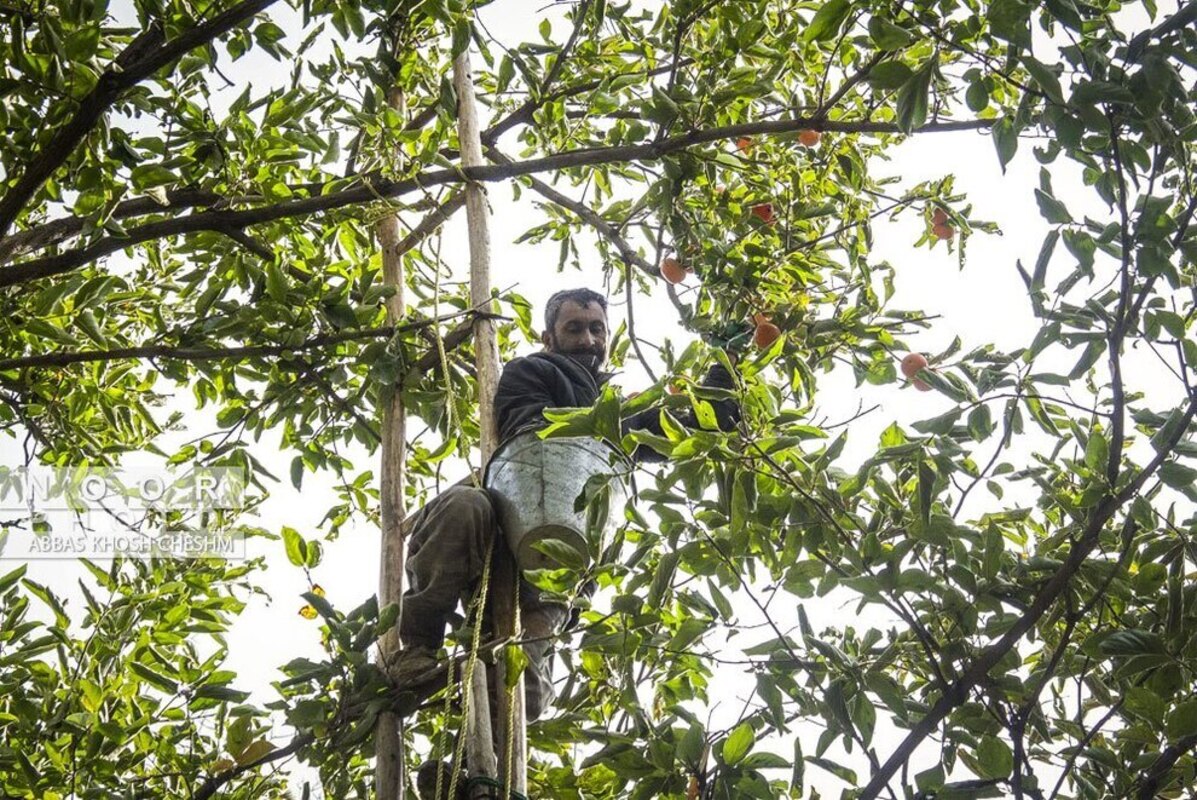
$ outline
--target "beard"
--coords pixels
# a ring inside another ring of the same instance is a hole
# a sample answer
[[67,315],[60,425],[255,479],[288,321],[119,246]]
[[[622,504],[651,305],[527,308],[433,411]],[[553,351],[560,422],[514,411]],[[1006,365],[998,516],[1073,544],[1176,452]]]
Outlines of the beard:
[[588,370],[593,375],[597,375],[605,359],[606,354],[604,348],[579,348],[572,350],[564,350],[556,336],[551,334],[552,351],[569,358]]

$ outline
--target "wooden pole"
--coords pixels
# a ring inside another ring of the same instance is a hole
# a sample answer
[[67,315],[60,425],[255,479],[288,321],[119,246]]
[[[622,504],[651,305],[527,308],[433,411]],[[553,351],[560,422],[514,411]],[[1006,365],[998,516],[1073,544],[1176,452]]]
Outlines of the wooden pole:
[[[501,777],[495,761],[505,752],[507,731],[514,731],[511,785],[515,791],[526,794],[526,756],[523,675],[519,676],[512,705],[507,709],[504,674],[501,659],[496,667],[495,690],[499,692],[499,719],[492,721],[485,678],[479,670],[473,682],[467,747],[470,773],[496,779]],[[493,410],[493,401],[499,378],[499,363],[495,322],[491,319],[479,318],[475,321],[474,337],[478,386],[481,441],[481,461],[484,468],[498,444],[497,425]],[[471,305],[475,308],[492,310],[490,272],[489,212],[484,191],[478,183],[470,182],[465,191],[471,272],[470,289]],[[458,105],[458,132],[462,166],[467,168],[484,165],[469,57],[468,47],[454,61],[454,84]],[[497,636],[517,636],[515,608],[516,573],[504,543],[499,541],[496,548],[495,571],[490,585]],[[496,755],[491,727],[493,722],[498,727],[500,748]],[[489,796],[489,791],[480,786],[474,796]]]
[[[380,451],[381,455],[380,510],[381,542],[379,607],[402,602],[405,561],[404,535],[402,525],[406,515],[404,495],[405,471],[405,411],[398,386],[389,386],[384,393]],[[377,800],[404,800],[405,790],[402,718],[390,711],[379,715],[375,733],[376,752],[375,779]],[[386,301],[386,318],[389,325],[397,325],[405,312],[404,279],[400,243],[402,239],[397,215],[390,214],[377,224],[377,233],[382,250],[383,284],[397,289]],[[397,656],[400,646],[397,624],[384,634],[379,643],[380,659],[385,666]],[[389,104],[403,115],[404,100],[401,91],[393,90],[388,97]]]

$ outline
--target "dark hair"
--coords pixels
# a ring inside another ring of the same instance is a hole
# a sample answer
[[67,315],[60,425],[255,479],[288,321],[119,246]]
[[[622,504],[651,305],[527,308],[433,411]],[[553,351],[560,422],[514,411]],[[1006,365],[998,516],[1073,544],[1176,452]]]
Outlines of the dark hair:
[[572,301],[586,309],[592,302],[598,304],[605,315],[607,311],[607,301],[604,296],[590,289],[584,288],[557,291],[549,299],[545,307],[545,318],[546,330],[555,334],[555,324],[565,302]]

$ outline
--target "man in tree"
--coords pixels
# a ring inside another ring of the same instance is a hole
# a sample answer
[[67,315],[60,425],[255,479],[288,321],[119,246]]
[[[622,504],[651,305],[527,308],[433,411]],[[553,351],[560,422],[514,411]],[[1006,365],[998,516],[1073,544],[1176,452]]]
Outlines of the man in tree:
[[[435,669],[446,625],[460,601],[469,597],[481,577],[489,542],[498,532],[495,511],[486,490],[472,485],[468,479],[449,488],[418,511],[411,523],[406,566],[407,583],[399,625],[403,649],[390,674],[397,686],[408,685]],[[612,374],[601,371],[608,349],[607,301],[602,295],[586,288],[557,292],[548,301],[545,311],[544,351],[509,361],[502,373],[493,405],[501,443],[521,431],[545,426],[544,409],[591,406]],[[537,719],[554,696],[549,659],[552,637],[562,630],[570,614],[564,605],[541,602],[537,589],[521,580],[520,603],[529,667],[525,674],[527,719]],[[659,410],[654,407],[622,421],[622,430],[647,430],[661,435]],[[740,409],[733,399],[713,403],[719,427],[728,431],[739,419]],[[726,389],[734,388],[734,380],[722,366],[716,365],[709,370],[703,385]],[[640,461],[661,461],[664,457],[642,445],[633,456]],[[693,417],[681,416],[683,424],[696,425]]]

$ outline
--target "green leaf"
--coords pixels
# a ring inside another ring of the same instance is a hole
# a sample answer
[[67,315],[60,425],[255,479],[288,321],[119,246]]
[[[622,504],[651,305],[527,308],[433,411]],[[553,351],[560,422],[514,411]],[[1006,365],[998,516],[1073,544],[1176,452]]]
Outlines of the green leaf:
[[1100,653],[1107,656],[1129,656],[1147,654],[1158,654],[1164,651],[1163,642],[1158,634],[1148,631],[1136,629],[1129,629],[1116,631],[1100,641],[1098,648]]
[[1053,252],[1060,235],[1058,230],[1053,229],[1048,232],[1041,246],[1032,280],[1031,290],[1035,292],[1042,290],[1045,285],[1046,273]]
[[791,792],[793,796],[801,797],[803,793],[805,772],[805,762],[801,740],[802,734],[794,737],[793,754],[793,764],[790,784]]
[[724,763],[730,766],[737,764],[750,752],[755,742],[755,734],[751,725],[747,723],[742,723],[737,726],[723,743],[722,754]]
[[296,566],[305,566],[307,559],[307,545],[299,533],[290,527],[284,526],[281,532],[287,556],[290,562]]
[[1069,378],[1074,381],[1084,376],[1088,371],[1098,360],[1105,351],[1107,346],[1105,340],[1094,340],[1089,343],[1077,363],[1069,374]]
[[178,685],[176,681],[144,664],[134,661],[129,661],[128,665],[131,671],[138,675],[141,679],[159,689],[172,694],[177,691]]
[[530,662],[528,657],[521,646],[514,644],[509,644],[504,647],[503,653],[504,665],[504,682],[506,689],[510,690],[515,688],[522,674]]
[[209,699],[223,702],[240,703],[245,701],[251,696],[249,692],[239,690],[226,686],[205,684],[197,688],[193,695],[193,700],[200,699]]
[[966,91],[965,98],[968,108],[975,113],[979,113],[989,106],[990,98],[989,92],[983,80],[976,80],[971,83]]
[[896,103],[897,123],[900,130],[905,133],[910,133],[925,122],[928,111],[930,84],[934,61],[930,60],[911,77],[898,92]]
[[1061,324],[1058,322],[1053,322],[1038,331],[1030,347],[1022,356],[1024,362],[1029,363],[1032,361],[1050,345],[1058,341],[1061,333]]
[[531,545],[533,549],[545,555],[567,569],[575,570],[584,568],[587,561],[585,553],[581,553],[573,546],[559,539],[541,539]]
[[995,147],[1003,174],[1005,173],[1006,167],[1016,153],[1018,146],[1018,131],[1011,117],[1002,117],[993,124],[992,133]]
[[277,24],[269,21],[265,21],[258,25],[254,30],[254,35],[259,44],[273,44],[285,38],[286,34]]
[[766,752],[759,752],[751,754],[744,759],[741,765],[743,769],[747,770],[772,769],[778,769],[790,767],[790,763],[780,756],[774,753]]
[[994,736],[987,735],[982,738],[976,752],[977,762],[983,772],[979,777],[991,779],[1003,779],[1009,776],[1013,768],[1013,753],[1010,747],[1002,740]]
[[1169,740],[1173,741],[1197,734],[1197,699],[1183,702],[1174,707],[1168,715],[1165,728]]
[[1094,429],[1091,433],[1086,447],[1084,459],[1086,465],[1093,471],[1100,471],[1105,469],[1109,454],[1109,444],[1100,430]]
[[830,40],[836,37],[840,28],[851,10],[851,3],[847,0],[827,0],[819,8],[812,20],[803,33],[803,40],[807,43]]
[[318,566],[322,558],[322,546],[320,542],[316,541],[305,542],[306,556],[304,565],[310,569]]
[[937,790],[944,786],[945,776],[942,764],[938,764],[933,767],[922,772],[916,773],[915,778],[916,788],[923,794],[930,796],[935,796]]
[[900,88],[910,80],[914,73],[906,64],[899,61],[885,61],[874,67],[867,76],[867,81],[876,88],[884,90],[894,90]]
[[296,490],[300,490],[304,471],[304,464],[302,456],[295,456],[292,461],[290,467],[290,480],[293,486]]
[[316,609],[319,614],[326,619],[335,619],[336,615],[331,605],[324,596],[312,591],[301,593],[301,597],[309,604]]
[[240,753],[236,756],[236,763],[240,766],[254,763],[268,754],[275,749],[275,745],[265,739],[258,739],[250,744]]
[[21,564],[21,565],[0,577],[0,592],[4,592],[24,576],[27,569],[28,564]]
[[1036,188],[1035,194],[1041,215],[1051,224],[1064,224],[1072,222],[1072,218],[1064,204],[1041,189]]
[[1032,5],[1022,0],[996,0],[990,4],[986,13],[990,28],[995,36],[1022,47],[1029,47],[1031,43],[1029,23]]
[[856,773],[852,770],[824,757],[807,757],[807,761],[827,771],[843,780],[851,785],[856,785],[857,781]]
[[452,34],[451,59],[455,59],[459,55],[465,51],[469,44],[471,33],[471,24],[468,17],[462,17],[454,26]]
[[897,50],[910,44],[916,39],[910,32],[892,23],[880,16],[875,15],[869,20],[868,27],[869,34],[878,49],[884,51]]
[[514,76],[515,71],[513,62],[510,56],[504,56],[500,62],[497,78],[497,84],[496,91],[500,93],[505,92]]
[[286,301],[286,296],[288,288],[288,277],[276,259],[266,265],[266,290],[271,299],[283,305]]
[[1063,105],[1064,99],[1061,86],[1058,77],[1047,65],[1028,55],[1023,55],[1022,60],[1024,65],[1035,81],[1052,102]]
[[177,175],[170,170],[158,164],[145,164],[135,167],[131,172],[131,178],[134,189],[138,191],[144,191],[150,187],[177,183],[179,179]]
[[84,332],[88,337],[98,344],[102,346],[106,345],[107,341],[101,330],[98,320],[94,312],[90,309],[85,309],[75,317],[75,322]]
[[1177,489],[1193,488],[1197,483],[1197,470],[1173,461],[1160,465],[1159,476],[1162,482],[1171,487]]

